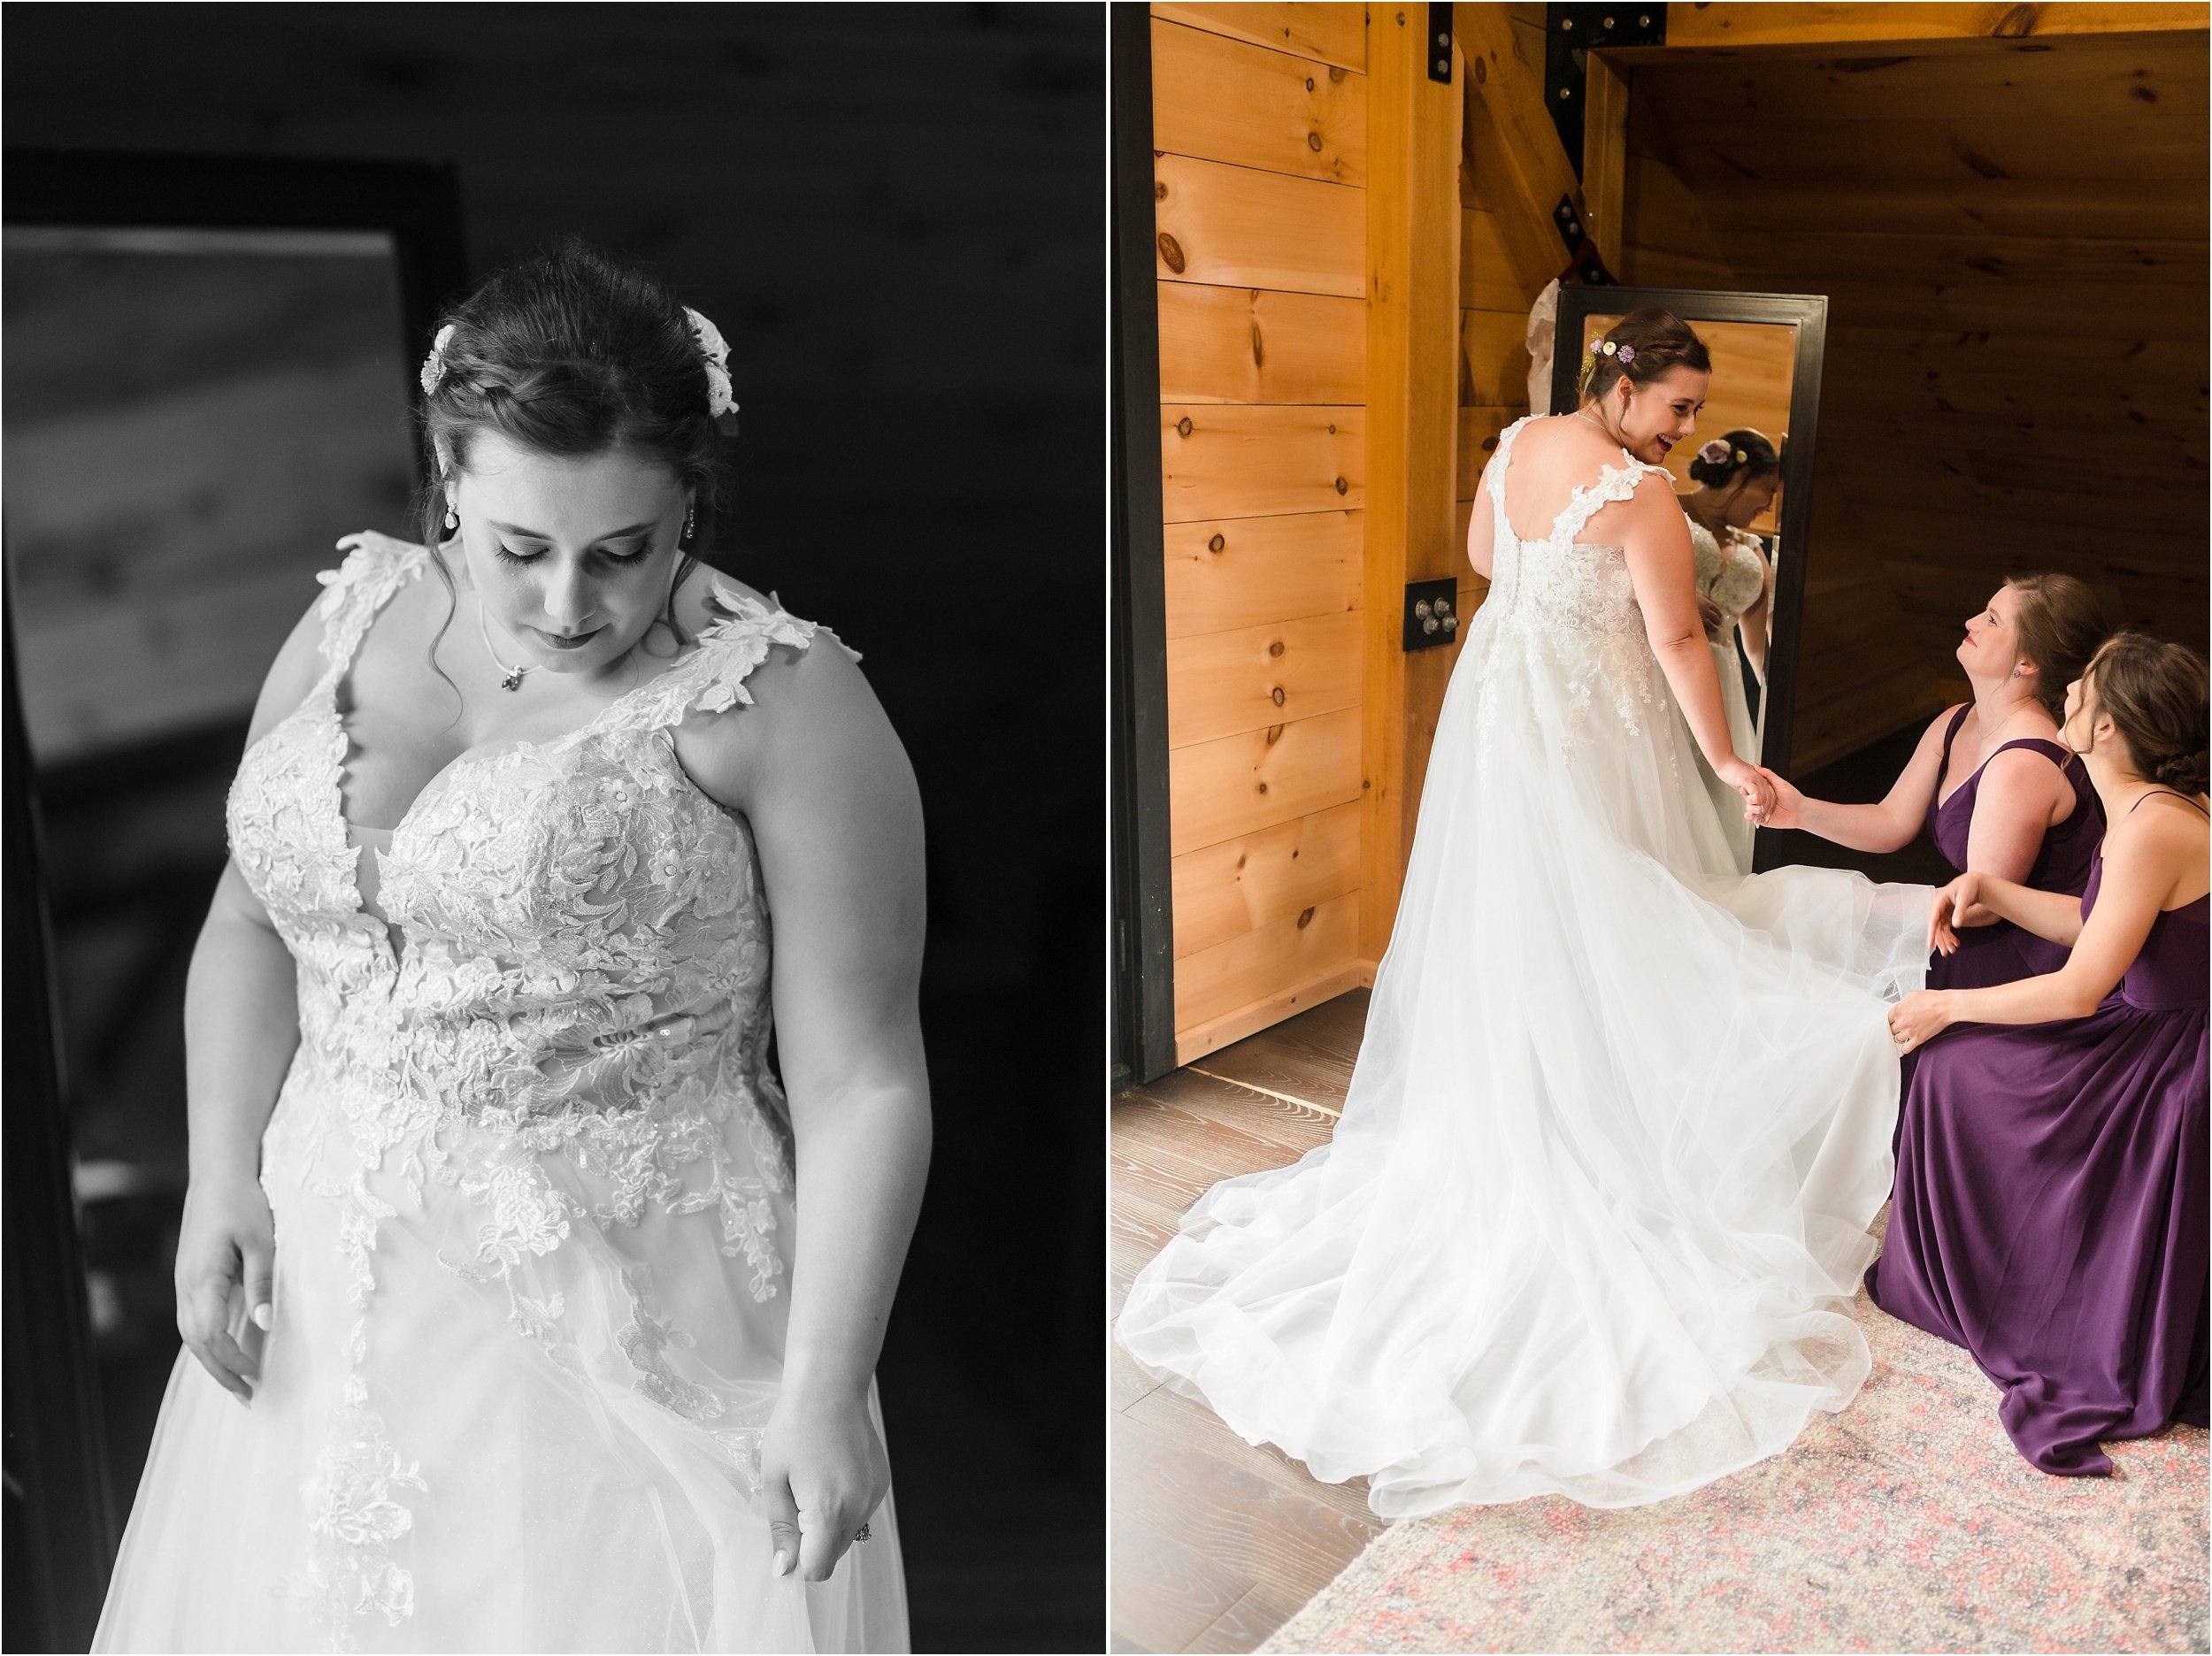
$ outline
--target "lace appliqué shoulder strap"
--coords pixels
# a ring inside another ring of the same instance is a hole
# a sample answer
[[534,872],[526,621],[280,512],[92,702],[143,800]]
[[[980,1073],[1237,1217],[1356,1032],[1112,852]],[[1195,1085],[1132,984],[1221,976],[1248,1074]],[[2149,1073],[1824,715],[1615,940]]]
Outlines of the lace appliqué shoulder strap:
[[330,680],[346,669],[379,610],[428,563],[430,553],[421,545],[403,542],[374,532],[365,532],[339,569],[319,571],[315,579],[326,588],[315,606],[324,629],[321,648],[326,663],[325,679]]
[[1514,420],[1500,433],[1495,448],[1486,469],[1489,491],[1493,505],[1494,539],[1498,540],[1517,540],[1510,527],[1504,506],[1504,484],[1510,448],[1514,440],[1524,427],[1539,417],[1532,414]]
[[712,585],[713,596],[726,616],[702,630],[695,650],[623,702],[616,722],[631,728],[654,728],[680,723],[690,710],[720,712],[736,705],[752,705],[754,699],[745,682],[778,645],[802,650],[810,648],[818,634],[833,639],[854,662],[862,659],[825,628],[785,611],[777,599],[764,604],[718,580]]
[[1554,523],[1553,540],[1561,545],[1576,543],[1591,518],[1604,506],[1627,501],[1647,476],[1654,474],[1666,475],[1664,468],[1626,458],[1621,465],[1607,465],[1594,480],[1578,487]]

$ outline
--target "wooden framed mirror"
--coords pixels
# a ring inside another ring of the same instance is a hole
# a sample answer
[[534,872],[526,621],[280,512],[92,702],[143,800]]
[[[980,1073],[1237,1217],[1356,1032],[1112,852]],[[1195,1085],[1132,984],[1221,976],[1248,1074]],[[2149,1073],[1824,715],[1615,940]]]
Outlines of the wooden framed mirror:
[[1827,304],[1825,296],[1609,286],[1568,286],[1560,290],[1548,411],[1567,414],[1577,407],[1581,364],[1589,344],[1624,315],[1647,305],[1664,308],[1691,325],[1709,346],[1715,368],[1695,439],[1669,457],[1678,494],[1688,495],[1698,487],[1689,471],[1703,444],[1736,430],[1763,433],[1772,440],[1780,459],[1781,480],[1771,502],[1747,526],[1770,564],[1763,637],[1739,630],[1739,656],[1762,763],[1787,776],[1801,629]]

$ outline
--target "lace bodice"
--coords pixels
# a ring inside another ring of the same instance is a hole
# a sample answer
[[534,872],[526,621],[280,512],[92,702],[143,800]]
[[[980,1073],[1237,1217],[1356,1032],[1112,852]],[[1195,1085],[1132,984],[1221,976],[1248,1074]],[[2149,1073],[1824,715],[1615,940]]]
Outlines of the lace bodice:
[[[1533,417],[1524,417],[1503,432],[1486,472],[1494,516],[1493,584],[1480,615],[1503,638],[1516,638],[1544,657],[1544,678],[1562,686],[1571,731],[1586,717],[1595,691],[1602,685],[1611,707],[1629,732],[1639,731],[1640,713],[1655,701],[1658,678],[1623,548],[1586,542],[1578,538],[1594,516],[1605,506],[1627,500],[1647,474],[1664,472],[1628,456],[1575,489],[1542,540],[1524,540],[1514,531],[1506,504],[1512,446]],[[1578,742],[1571,735],[1563,757],[1571,761]]]
[[304,702],[247,749],[227,799],[231,853],[296,961],[300,1045],[262,1145],[264,1186],[294,1183],[338,1201],[352,1326],[344,1336],[349,1377],[306,1499],[319,1547],[293,1594],[335,1617],[370,1607],[396,1623],[411,1604],[411,1584],[387,1551],[408,1526],[403,1491],[420,1485],[385,1433],[365,1371],[380,1243],[387,1228],[427,1214],[443,1269],[499,1295],[511,1327],[579,1370],[614,1361],[617,1382],[713,1432],[748,1477],[759,1436],[731,1398],[682,1377],[684,1335],[655,1308],[654,1270],[642,1261],[620,1276],[618,1355],[572,1328],[570,1254],[580,1226],[644,1259],[670,1256],[670,1225],[712,1227],[703,1252],[729,1261],[738,1300],[757,1306],[772,1340],[793,1179],[788,1116],[769,1064],[770,920],[749,826],[691,782],[676,758],[672,730],[685,717],[750,703],[745,680],[775,648],[808,648],[815,626],[717,583],[727,611],[667,669],[564,737],[464,755],[430,781],[376,855],[381,920],[365,908],[341,790],[349,746],[339,691],[377,610],[429,565],[425,548],[373,540],[322,578],[323,671]]
[[1765,563],[1756,543],[1740,532],[1731,529],[1725,545],[1694,518],[1688,519],[1695,561],[1698,592],[1721,610],[1727,622],[1738,621],[1758,600],[1765,587]]

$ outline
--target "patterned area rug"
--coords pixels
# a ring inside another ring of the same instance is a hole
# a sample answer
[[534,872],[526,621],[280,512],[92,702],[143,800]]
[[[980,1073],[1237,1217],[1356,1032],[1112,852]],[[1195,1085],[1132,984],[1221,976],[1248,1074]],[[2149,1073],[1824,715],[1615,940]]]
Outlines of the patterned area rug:
[[2119,1470],[2109,1479],[2047,1477],[2018,1457],[1996,1418],[1997,1392],[1962,1351],[1880,1313],[1861,1293],[1855,1309],[1874,1355],[1870,1377],[1850,1409],[1816,1421],[1786,1453],[1682,1498],[1652,1506],[1600,1512],[1555,1497],[1494,1507],[1465,1507],[1394,1526],[1260,1649],[1279,1652],[1959,1651],[2204,1652],[2208,1641],[2208,1433],[2187,1426],[2107,1447]]

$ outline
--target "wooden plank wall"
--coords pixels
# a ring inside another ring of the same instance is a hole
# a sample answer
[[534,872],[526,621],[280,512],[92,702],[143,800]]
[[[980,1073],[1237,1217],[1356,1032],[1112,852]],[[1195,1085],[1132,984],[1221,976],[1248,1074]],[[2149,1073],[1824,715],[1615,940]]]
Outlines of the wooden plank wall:
[[2036,36],[1866,42],[1927,14],[1969,24],[1982,8],[1716,6],[1694,21],[1773,29],[1789,22],[1848,33],[1853,44],[1824,47],[1786,34],[1759,58],[1644,55],[1635,62],[1628,200],[1634,280],[1828,294],[1831,306],[1793,754],[1800,769],[1815,767],[1923,717],[1965,689],[1952,656],[1958,622],[2017,569],[2064,568],[2101,588],[2112,621],[2152,625],[2200,641],[2205,634],[2207,143],[2208,78],[2204,7],[2031,8]]
[[1156,4],[1151,7],[1178,1061],[1194,1058],[1361,982],[1362,606],[1366,394],[1366,23],[1361,4]]

